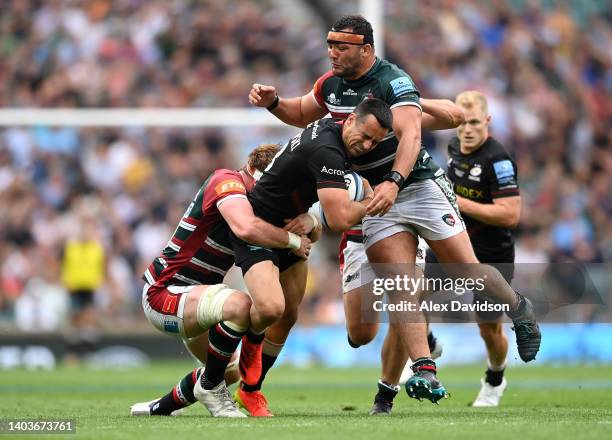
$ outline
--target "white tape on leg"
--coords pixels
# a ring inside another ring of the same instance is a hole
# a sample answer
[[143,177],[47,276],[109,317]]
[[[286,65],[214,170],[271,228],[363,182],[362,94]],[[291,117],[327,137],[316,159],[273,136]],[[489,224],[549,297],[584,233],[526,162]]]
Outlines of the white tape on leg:
[[228,297],[235,291],[224,284],[218,284],[209,287],[204,291],[199,300],[197,308],[197,319],[200,326],[204,329],[208,329],[217,323],[223,321],[223,306]]

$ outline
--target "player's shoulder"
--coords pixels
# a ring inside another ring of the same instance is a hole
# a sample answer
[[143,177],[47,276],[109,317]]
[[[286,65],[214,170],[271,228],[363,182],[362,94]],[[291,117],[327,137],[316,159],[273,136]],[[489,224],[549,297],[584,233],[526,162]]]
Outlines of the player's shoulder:
[[373,74],[378,80],[380,82],[385,85],[391,85],[392,87],[397,84],[401,86],[410,86],[416,89],[414,82],[409,74],[404,70],[398,66],[384,59],[380,59],[378,66],[375,67]]
[[305,141],[310,143],[311,147],[309,154],[315,151],[330,151],[339,152],[343,155],[344,148],[341,135],[342,131],[342,120],[334,118],[322,118],[308,125],[302,136],[306,137]]
[[304,131],[304,134],[308,136],[309,140],[313,141],[314,144],[324,144],[329,141],[341,142],[341,124],[339,119],[333,118],[322,118],[309,124]]
[[407,72],[400,67],[393,63],[385,59],[379,59],[379,63],[376,69],[376,73],[381,76],[387,75],[392,76],[410,76]]
[[481,151],[485,154],[486,158],[492,161],[500,160],[505,159],[513,161],[512,157],[509,152],[503,144],[499,141],[493,137],[489,136],[481,148]]
[[335,76],[331,70],[329,70],[320,76],[316,81],[317,84],[324,84],[329,81],[333,81],[339,79],[339,78]]
[[450,154],[458,154],[460,151],[460,141],[458,137],[459,136],[453,136],[449,141],[447,146],[449,155]]
[[227,169],[219,169],[214,171],[209,180],[206,189],[207,195],[214,198],[223,196],[224,194],[235,193],[246,193],[246,188],[242,177],[238,171]]
[[376,78],[381,95],[392,106],[401,102],[413,102],[418,105],[418,97],[420,94],[413,80],[408,73],[394,64],[382,59],[376,62],[379,64],[373,68],[371,75]]

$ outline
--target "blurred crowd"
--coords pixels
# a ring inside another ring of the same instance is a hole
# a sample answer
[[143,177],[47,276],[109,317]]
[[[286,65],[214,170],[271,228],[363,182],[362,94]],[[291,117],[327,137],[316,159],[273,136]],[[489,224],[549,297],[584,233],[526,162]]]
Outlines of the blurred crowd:
[[[612,30],[610,10],[581,10],[580,16],[563,5],[545,8],[537,2],[427,0],[386,0],[386,57],[409,71],[424,96],[453,98],[460,91],[471,88],[483,91],[488,97],[492,123],[491,133],[511,150],[517,161],[524,205],[518,236],[517,262],[577,261],[612,262]],[[51,330],[60,328],[70,306],[61,275],[65,243],[72,238],[85,235],[103,246],[105,263],[104,281],[96,289],[96,305],[107,328],[148,328],[140,309],[141,274],[146,266],[158,255],[203,179],[216,167],[238,167],[255,140],[284,142],[287,132],[214,129],[108,128],[41,127],[0,127],[0,322],[16,323],[23,330]],[[161,1],[117,0],[21,2],[0,0],[0,107],[138,107],[245,106],[252,81],[276,85],[284,96],[302,95],[326,68],[325,25],[294,25],[274,1]],[[313,256],[302,323],[342,323],[342,300],[336,259],[337,237],[326,237]],[[446,161],[446,144],[453,131],[424,135],[425,146],[442,166]]]
[[[145,107],[240,106],[248,104],[243,90],[248,90],[254,76],[276,83],[289,92],[298,93],[318,73],[315,63],[326,55],[318,50],[324,46],[313,31],[290,23],[285,14],[273,0],[72,0],[24,1],[0,0],[0,106],[83,107]],[[294,57],[295,48],[300,48],[300,57]]]

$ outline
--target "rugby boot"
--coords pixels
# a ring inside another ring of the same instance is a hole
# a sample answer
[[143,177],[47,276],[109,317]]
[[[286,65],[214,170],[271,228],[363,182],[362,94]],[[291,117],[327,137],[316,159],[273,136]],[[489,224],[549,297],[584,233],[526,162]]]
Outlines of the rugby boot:
[[386,416],[391,414],[392,410],[393,402],[391,401],[387,401],[383,399],[375,399],[374,403],[368,414],[372,416]]
[[234,398],[238,405],[248,411],[251,416],[256,417],[272,417],[273,413],[268,408],[268,403],[265,397],[261,391],[255,391],[249,392],[242,390],[239,385],[234,394]]
[[201,384],[201,380],[198,380],[194,387],[194,396],[209,410],[210,414],[214,417],[243,418],[247,416],[238,409],[230,394],[224,381],[212,389],[204,389]]
[[248,385],[253,386],[258,383],[262,373],[262,357],[263,343],[252,343],[246,335],[242,337],[242,344],[239,359],[239,370],[241,375],[242,381]]
[[392,411],[393,401],[398,392],[401,387],[392,385],[380,380],[378,383],[378,391],[375,397],[373,406],[372,407],[368,414],[371,415],[390,415]]
[[[130,410],[131,416],[151,416],[155,405],[159,402],[160,399],[156,399],[148,402],[140,402],[135,404],[131,406]],[[179,416],[183,413],[183,409],[173,410],[169,415],[172,416]],[[167,413],[162,415],[168,415]]]
[[540,347],[541,341],[541,333],[538,325],[536,319],[533,305],[530,300],[517,293],[519,299],[519,303],[516,310],[507,312],[508,316],[512,319],[514,325],[512,328],[516,335],[516,342],[519,355],[524,362],[529,362],[535,359]]
[[502,383],[497,386],[493,386],[488,383],[483,379],[481,379],[481,388],[479,393],[476,399],[472,404],[473,407],[495,407],[499,406],[500,401],[504,391],[507,386],[507,382],[505,378],[503,378]]
[[405,385],[406,391],[410,398],[414,398],[420,401],[424,399],[430,400],[433,403],[437,404],[440,399],[449,397],[445,388],[436,376],[437,371],[435,362],[427,358],[419,358],[412,366],[413,376],[409,378]]
[[[443,346],[438,338],[435,337],[431,331],[429,331],[428,336],[428,344],[431,355],[431,359],[434,360],[438,358],[442,355],[443,350]],[[411,361],[409,358],[401,374],[399,383],[404,385],[413,374],[411,367]]]

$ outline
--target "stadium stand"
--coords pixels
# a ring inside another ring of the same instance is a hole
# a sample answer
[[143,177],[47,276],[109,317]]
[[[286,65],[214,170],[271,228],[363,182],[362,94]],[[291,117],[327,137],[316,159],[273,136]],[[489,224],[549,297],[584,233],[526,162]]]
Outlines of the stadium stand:
[[[612,262],[612,72],[610,11],[605,2],[589,2],[573,16],[564,6],[539,6],[538,2],[515,2],[519,7],[507,7],[504,2],[415,1],[387,0],[386,56],[409,71],[425,97],[452,97],[461,90],[474,87],[488,94],[493,119],[492,132],[511,148],[517,159],[525,206],[518,234],[517,261],[555,261],[571,259],[587,262]],[[288,96],[296,96],[311,87],[314,79],[326,70],[324,34],[317,26],[295,25],[282,16],[272,1],[220,1],[183,2],[98,0],[86,2],[0,2],[0,107],[206,107],[245,106],[252,81],[275,84]],[[239,166],[245,149],[261,140],[284,141],[269,132],[244,133],[239,130],[128,128],[99,129],[33,126],[0,128],[0,315],[5,323],[27,322],[27,330],[49,330],[61,325],[62,291],[58,268],[62,246],[81,214],[95,215],[107,255],[107,279],[97,298],[101,312],[133,326],[134,316],[144,320],[139,307],[140,275],[162,246],[203,178],[214,168]],[[338,323],[343,318],[334,240],[322,243],[323,250],[315,257],[302,319],[304,323]],[[441,164],[445,162],[446,141],[452,132],[424,136],[428,149]],[[49,304],[28,300],[44,291]],[[30,319],[36,313],[51,315],[44,319]]]

